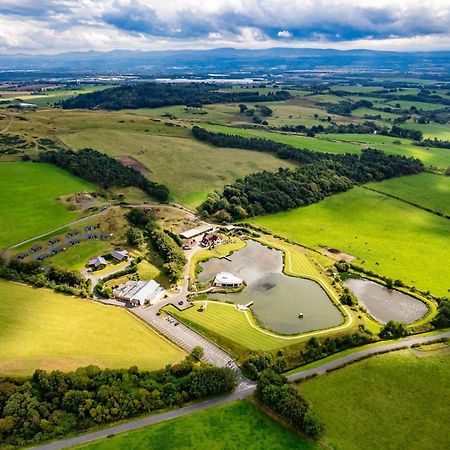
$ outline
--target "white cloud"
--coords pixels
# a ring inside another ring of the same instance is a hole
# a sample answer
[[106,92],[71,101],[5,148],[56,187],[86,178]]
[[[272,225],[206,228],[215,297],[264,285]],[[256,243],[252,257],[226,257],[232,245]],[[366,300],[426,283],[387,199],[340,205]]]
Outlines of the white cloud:
[[289,32],[291,31],[284,30],[283,31],[279,31],[277,34],[278,37],[284,39],[288,39],[293,37],[293,33]]
[[175,0],[58,0],[0,0],[0,52],[17,52],[52,53],[69,50],[108,50],[116,48],[144,49],[189,48],[206,48],[225,46],[262,48],[281,45],[302,47],[369,48],[404,50],[423,50],[450,49],[450,0],[429,0],[425,3],[412,0],[296,0]]

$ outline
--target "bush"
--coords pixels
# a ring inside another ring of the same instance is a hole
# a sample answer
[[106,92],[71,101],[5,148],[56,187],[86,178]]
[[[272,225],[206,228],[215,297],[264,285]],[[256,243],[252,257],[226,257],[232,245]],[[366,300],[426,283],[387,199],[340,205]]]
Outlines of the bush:
[[383,339],[391,339],[406,336],[409,334],[406,324],[404,323],[391,320],[386,323],[382,328],[379,334]]

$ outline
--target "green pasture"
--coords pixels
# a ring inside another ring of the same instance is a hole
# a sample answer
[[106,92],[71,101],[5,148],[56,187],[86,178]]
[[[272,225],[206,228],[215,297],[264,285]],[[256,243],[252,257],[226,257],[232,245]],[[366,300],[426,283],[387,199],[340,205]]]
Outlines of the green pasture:
[[281,160],[272,155],[260,152],[237,149],[219,148],[200,142],[192,138],[184,138],[106,129],[86,130],[75,133],[59,135],[60,139],[67,145],[76,149],[87,147],[91,147],[104,152],[114,157],[124,155],[132,156],[144,165],[148,169],[151,179],[164,183],[169,187],[173,199],[177,201],[192,207],[196,206],[204,200],[208,194],[216,189],[222,189],[225,184],[231,183],[236,179],[245,175],[263,170],[276,170],[280,167],[295,167],[292,163]]
[[405,201],[414,203],[426,208],[434,210],[450,216],[450,177],[446,176],[429,173],[422,173],[420,174],[386,180],[380,183],[371,183],[366,186],[378,191],[398,197]]
[[[425,138],[432,138],[430,139],[437,138],[443,140],[450,140],[450,124],[438,124],[432,123],[428,124],[408,123],[403,126],[406,128],[417,130],[422,132]],[[447,151],[450,149],[446,149]]]
[[117,435],[113,437],[91,443],[77,448],[96,450],[117,450],[125,448],[132,450],[190,450],[194,448],[201,450],[239,450],[243,449],[254,450],[266,449],[275,450],[291,449],[296,450],[318,450],[321,446],[285,428],[264,413],[248,400],[241,400],[218,407],[160,423],[134,431]]
[[49,370],[57,369],[65,371],[74,370],[78,367],[93,364],[103,367],[116,368],[127,368],[135,364],[141,369],[155,370],[181,360],[184,353],[159,336],[124,309],[102,305],[90,300],[84,300],[55,293],[46,289],[35,289],[28,286],[0,280],[0,373],[15,375],[28,375],[38,368]]
[[365,115],[374,116],[381,116],[382,119],[394,119],[400,116],[397,116],[399,115],[393,113],[381,111],[376,110],[368,108],[358,108],[352,111],[352,116],[354,116],[360,118],[364,118]]
[[325,425],[326,431],[323,439],[326,447],[339,450],[384,449],[433,450],[447,448],[450,441],[450,410],[445,399],[450,398],[450,352],[443,350],[424,352],[404,350],[397,352],[373,357],[301,383],[297,387],[310,403],[313,409]]
[[405,284],[416,287],[424,291],[429,290],[437,296],[448,295],[450,275],[450,266],[442,263],[447,260],[448,237],[450,233],[450,225],[448,220],[386,196],[360,187],[356,187],[348,192],[332,196],[316,204],[286,212],[254,218],[251,222],[272,232],[317,249],[327,245],[357,257],[356,263],[369,270],[394,279],[401,279]]
[[432,103],[416,101],[398,100],[393,100],[385,105],[393,107],[398,107],[395,105],[400,105],[400,108],[409,110],[411,107],[415,107],[419,110],[425,111],[429,111],[438,110],[446,107],[437,103]]
[[74,270],[82,270],[89,260],[97,256],[107,253],[111,248],[111,242],[106,240],[91,239],[91,240],[83,241],[76,245],[67,247],[64,252],[56,254],[47,260],[48,263],[53,266]]
[[4,247],[38,235],[44,233],[76,219],[82,215],[78,212],[70,211],[61,203],[57,201],[58,197],[74,193],[86,191],[92,192],[96,190],[95,186],[69,174],[63,170],[49,164],[12,162],[1,162],[0,167],[0,209],[2,213],[0,220],[0,247]]

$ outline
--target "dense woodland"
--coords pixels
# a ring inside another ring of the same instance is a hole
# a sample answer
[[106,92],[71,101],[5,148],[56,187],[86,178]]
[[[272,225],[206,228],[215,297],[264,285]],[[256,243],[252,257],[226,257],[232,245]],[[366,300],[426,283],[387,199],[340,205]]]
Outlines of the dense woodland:
[[156,372],[140,371],[135,367],[125,370],[103,370],[95,366],[80,368],[73,372],[66,373],[55,371],[48,373],[42,370],[36,370],[32,377],[23,379],[11,378],[0,378],[0,443],[21,446],[63,436],[68,433],[88,429],[92,427],[172,407],[178,407],[189,402],[234,391],[236,384],[236,377],[231,369],[214,367],[195,363],[194,357],[188,357],[184,361]]
[[66,100],[61,103],[62,107],[67,109],[80,108],[115,110],[142,108],[151,108],[175,105],[187,105],[191,107],[200,107],[204,104],[235,102],[261,102],[285,100],[291,96],[287,91],[276,91],[266,94],[260,94],[254,91],[221,92],[216,85],[201,83],[172,84],[168,83],[142,83],[137,85],[121,86],[80,95]]
[[84,149],[77,152],[71,150],[59,149],[40,153],[39,162],[50,163],[62,168],[79,177],[103,187],[103,188],[116,187],[125,187],[134,186],[140,188],[149,195],[161,201],[167,200],[169,193],[168,188],[164,185],[149,180],[140,173],[132,168],[124,166],[123,164],[107,155],[92,149]]
[[257,399],[274,411],[290,424],[299,430],[314,438],[318,438],[325,430],[323,425],[302,397],[294,385],[290,384],[284,376],[269,370],[262,374],[258,382],[255,394]]
[[328,196],[351,189],[352,185],[422,172],[424,166],[419,160],[395,155],[387,155],[379,150],[365,149],[358,155],[346,154],[342,155],[313,152],[307,149],[300,149],[268,140],[256,138],[247,138],[211,132],[194,127],[193,132],[196,137],[216,145],[258,150],[273,153],[282,158],[306,164],[294,170],[280,168],[276,173],[265,171],[249,175],[225,187],[222,193],[210,194],[208,198],[199,208],[199,212],[204,215],[213,215],[220,221],[240,220],[246,217],[269,213],[273,213],[317,202]]

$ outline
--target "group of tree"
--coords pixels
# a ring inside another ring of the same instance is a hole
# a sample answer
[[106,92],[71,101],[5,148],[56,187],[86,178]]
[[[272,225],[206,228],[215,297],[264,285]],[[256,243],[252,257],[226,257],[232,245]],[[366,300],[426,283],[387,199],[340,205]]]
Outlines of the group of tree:
[[442,298],[437,300],[438,306],[438,311],[436,317],[432,321],[432,325],[436,328],[445,328],[450,327],[450,299],[446,298]]
[[304,363],[315,361],[321,359],[339,351],[349,348],[355,347],[376,341],[376,336],[369,330],[360,325],[357,331],[350,334],[346,334],[341,336],[321,338],[314,337],[314,336],[309,339],[304,349],[301,353],[301,358]]
[[270,353],[262,352],[255,352],[244,358],[241,368],[246,377],[252,380],[257,380],[263,372],[269,369],[273,370],[277,373],[282,373],[286,371],[287,367],[287,362],[284,356],[281,355],[281,354],[275,357]]
[[137,228],[142,230],[145,238],[148,244],[161,258],[164,263],[163,268],[171,281],[175,282],[179,279],[183,272],[184,265],[186,264],[186,259],[181,247],[182,243],[179,236],[169,230],[163,230],[154,220],[150,211],[144,209],[132,208],[127,215],[127,218],[132,225]]
[[174,105],[198,105],[220,103],[236,103],[279,101],[288,99],[290,95],[288,91],[280,90],[261,94],[257,91],[232,91],[222,90],[220,86],[204,83],[157,83],[151,82],[132,85],[126,85],[79,95],[68,99],[61,102],[61,106],[68,109],[81,108],[114,110],[142,108],[153,108]]
[[304,163],[304,166],[294,169],[279,169],[277,173],[265,171],[251,174],[226,186],[221,194],[217,193],[210,194],[207,199],[199,208],[201,215],[214,216],[220,221],[238,220],[251,216],[282,211],[317,202],[328,196],[350,189],[353,185],[373,181],[379,181],[393,177],[423,172],[423,165],[419,160],[396,155],[387,155],[380,151],[372,149],[364,149],[360,155],[348,154],[331,154],[315,152],[307,149],[301,149],[269,140],[257,138],[249,138],[221,133],[214,133],[194,126],[193,131],[195,137],[219,146],[245,148],[273,153],[282,158]]
[[409,334],[407,327],[405,323],[392,320],[389,320],[382,328],[379,334],[381,338],[386,339],[393,339],[406,336]]
[[350,116],[355,109],[362,108],[373,108],[373,103],[368,100],[359,100],[355,102],[349,101],[344,101],[337,103],[324,103],[323,105],[328,113],[343,116]]
[[104,188],[115,187],[125,187],[134,186],[140,188],[149,195],[160,201],[164,201],[168,199],[169,190],[166,186],[149,180],[139,172],[132,168],[126,166],[115,159],[107,155],[92,149],[84,149],[76,152],[71,150],[59,149],[40,153],[39,158],[40,162],[50,163],[62,168],[81,178],[99,185]]
[[288,383],[286,377],[271,370],[267,370],[260,376],[255,393],[256,398],[261,402],[280,416],[295,428],[314,438],[320,437],[324,431],[324,426],[313,411],[309,407],[294,385]]
[[252,108],[248,108],[246,104],[239,104],[240,113],[252,118],[253,122],[260,124],[266,125],[269,123],[265,119],[273,114],[273,110],[269,107],[265,105],[256,105]]
[[310,136],[321,133],[344,134],[377,134],[385,136],[408,139],[415,141],[420,141],[423,139],[423,135],[421,131],[399,127],[397,124],[390,127],[383,125],[379,125],[372,121],[366,121],[363,123],[335,124],[327,126],[320,125],[315,125],[309,128],[301,124],[297,125],[284,125],[279,129],[286,132],[304,133]]
[[0,442],[5,445],[14,446],[22,446],[36,443],[43,440],[58,438],[66,434],[168,408],[181,406],[186,403],[231,392],[235,389],[237,381],[234,373],[231,369],[214,367],[197,362],[190,356],[183,361],[156,372],[140,371],[135,367],[125,370],[103,370],[95,366],[80,368],[73,372],[65,373],[58,371],[48,372],[38,369],[30,378],[0,378]]
[[88,296],[90,287],[90,281],[81,276],[81,274],[76,271],[53,267],[49,268],[45,268],[38,262],[21,262],[14,260],[0,264],[0,278],[16,281],[20,281],[28,283],[38,287],[47,287],[58,291],[75,295]]

